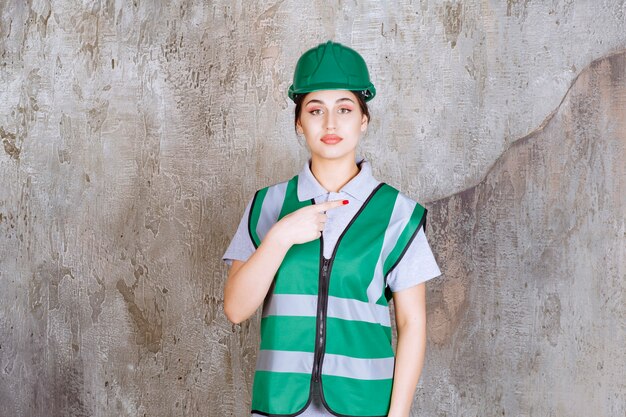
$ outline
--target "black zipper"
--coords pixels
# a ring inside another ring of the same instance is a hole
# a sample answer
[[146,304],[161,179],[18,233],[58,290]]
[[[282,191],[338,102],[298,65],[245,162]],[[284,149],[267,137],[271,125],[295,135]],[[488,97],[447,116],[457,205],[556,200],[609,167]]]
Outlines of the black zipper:
[[[316,340],[314,360],[314,382],[320,382],[321,376],[321,363],[324,352],[326,332],[326,318],[328,298],[329,267],[330,263],[330,259],[325,258],[323,255],[323,236],[320,237],[321,257],[320,256],[321,263],[319,279],[319,291],[317,316],[316,335]],[[321,389],[321,382],[320,384],[320,391]]]
[[[318,385],[320,397],[325,407],[329,410],[331,410],[324,398],[321,379],[321,371],[325,352],[326,332],[326,318],[327,312],[330,271],[341,240],[345,234],[368,204],[371,199],[376,193],[385,183],[380,183],[370,194],[339,236],[336,243],[330,258],[325,258],[323,252],[323,231],[320,237],[320,260],[319,289],[316,325],[316,338],[311,389],[312,392],[314,382]],[[311,203],[315,204],[314,199]]]

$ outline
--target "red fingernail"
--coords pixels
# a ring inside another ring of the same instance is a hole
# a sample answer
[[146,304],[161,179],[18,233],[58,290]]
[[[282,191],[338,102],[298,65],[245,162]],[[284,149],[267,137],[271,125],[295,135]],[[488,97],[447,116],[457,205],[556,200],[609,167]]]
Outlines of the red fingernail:
[[342,201],[343,205],[345,205],[349,203],[349,201],[348,200],[344,200]]

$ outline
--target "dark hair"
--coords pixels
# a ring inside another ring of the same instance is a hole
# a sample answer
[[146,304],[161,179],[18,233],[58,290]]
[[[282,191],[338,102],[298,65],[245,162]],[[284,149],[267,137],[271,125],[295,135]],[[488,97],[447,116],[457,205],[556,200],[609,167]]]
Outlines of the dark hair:
[[[294,128],[297,134],[297,123],[299,119],[302,108],[302,104],[305,98],[308,93],[303,94],[294,95],[295,109]],[[368,123],[371,121],[369,110],[362,91],[350,91],[356,95],[361,112],[367,117]]]

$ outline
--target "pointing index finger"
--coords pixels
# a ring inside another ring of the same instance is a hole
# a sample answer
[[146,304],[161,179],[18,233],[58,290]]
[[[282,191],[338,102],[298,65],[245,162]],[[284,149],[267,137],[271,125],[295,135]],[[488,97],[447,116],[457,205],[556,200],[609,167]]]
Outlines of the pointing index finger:
[[315,204],[317,211],[322,212],[320,211],[325,211],[342,206],[349,203],[349,200],[332,200],[334,201],[329,201],[321,203]]

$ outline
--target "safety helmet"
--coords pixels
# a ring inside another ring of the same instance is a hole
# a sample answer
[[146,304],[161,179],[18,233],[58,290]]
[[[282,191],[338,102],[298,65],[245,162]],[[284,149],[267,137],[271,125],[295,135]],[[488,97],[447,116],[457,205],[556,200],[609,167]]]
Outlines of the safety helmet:
[[374,86],[370,80],[368,71],[365,61],[358,52],[339,43],[328,41],[306,51],[299,59],[296,65],[292,84],[289,88],[288,93],[289,98],[295,101],[295,96],[299,94],[322,90],[347,90],[360,92],[366,102],[372,99],[376,93]]

